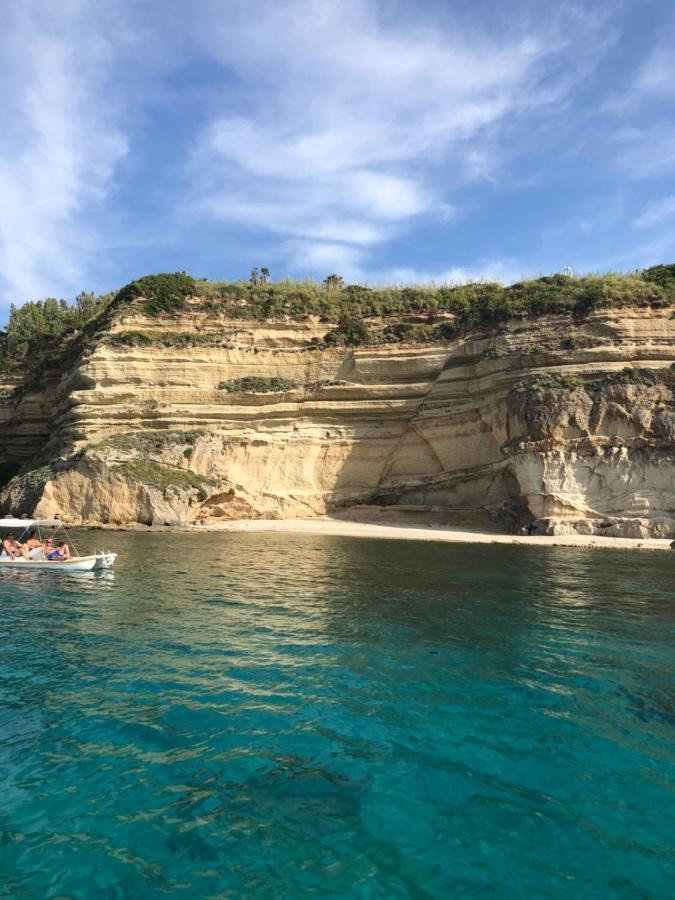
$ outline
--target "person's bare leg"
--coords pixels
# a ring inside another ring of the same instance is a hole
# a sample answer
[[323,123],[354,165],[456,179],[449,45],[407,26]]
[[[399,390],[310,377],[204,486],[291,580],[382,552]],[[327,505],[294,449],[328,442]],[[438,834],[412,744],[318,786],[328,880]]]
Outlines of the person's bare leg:
[[61,552],[66,560],[70,560],[71,558],[69,547],[66,543],[60,549]]

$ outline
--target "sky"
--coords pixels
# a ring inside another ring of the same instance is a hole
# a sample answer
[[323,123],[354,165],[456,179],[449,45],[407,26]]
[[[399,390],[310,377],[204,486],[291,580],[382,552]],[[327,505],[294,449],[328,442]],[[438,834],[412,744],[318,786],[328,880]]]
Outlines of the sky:
[[481,277],[510,281],[569,268],[577,272],[632,269],[675,260],[675,4],[670,0],[596,0],[581,3],[540,0],[255,0],[152,0],[0,0],[0,324],[10,304],[51,296],[71,298],[81,290],[106,292],[148,272],[187,270],[196,277],[246,279],[253,265],[269,267],[273,279],[341,274],[347,281],[365,283],[454,282]]

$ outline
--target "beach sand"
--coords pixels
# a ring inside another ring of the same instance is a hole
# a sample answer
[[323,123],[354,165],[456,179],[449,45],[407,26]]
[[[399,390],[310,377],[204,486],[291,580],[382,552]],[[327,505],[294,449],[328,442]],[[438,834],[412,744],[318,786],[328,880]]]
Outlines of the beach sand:
[[194,530],[241,532],[265,532],[338,536],[368,538],[490,544],[514,544],[533,546],[661,550],[670,550],[670,539],[658,539],[644,538],[636,539],[578,535],[562,536],[526,536],[507,534],[480,529],[444,526],[436,524],[417,524],[352,520],[341,517],[316,517],[307,519],[268,520],[264,519],[216,521],[212,520],[202,526],[194,526]]

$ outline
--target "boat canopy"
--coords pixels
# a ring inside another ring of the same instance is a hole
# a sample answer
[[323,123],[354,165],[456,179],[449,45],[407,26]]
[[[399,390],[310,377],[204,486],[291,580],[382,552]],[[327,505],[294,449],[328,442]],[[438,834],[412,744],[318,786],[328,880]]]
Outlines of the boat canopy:
[[35,527],[50,528],[59,528],[64,524],[58,519],[34,519],[0,518],[0,531],[17,530],[21,529],[24,530]]

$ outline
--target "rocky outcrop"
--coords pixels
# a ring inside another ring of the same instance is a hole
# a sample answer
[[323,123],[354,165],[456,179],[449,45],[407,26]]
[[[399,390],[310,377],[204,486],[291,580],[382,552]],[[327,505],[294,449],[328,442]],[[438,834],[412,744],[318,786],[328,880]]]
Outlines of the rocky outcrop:
[[322,339],[330,326],[315,319],[303,323],[230,320],[200,310],[157,319],[130,312],[120,313],[58,380],[48,373],[37,386],[0,393],[0,418],[5,458],[22,464],[33,454],[36,460],[4,489],[1,506],[7,511],[62,517],[72,523],[188,523],[204,517],[283,517],[311,515],[356,504],[437,508],[487,514],[512,528],[533,527],[539,531],[661,536],[673,534],[675,523],[675,435],[671,365],[675,356],[675,326],[670,309],[632,308],[592,313],[576,326],[565,316],[521,320],[440,343],[386,343],[355,348],[325,345]]

